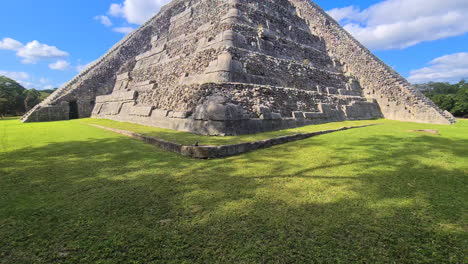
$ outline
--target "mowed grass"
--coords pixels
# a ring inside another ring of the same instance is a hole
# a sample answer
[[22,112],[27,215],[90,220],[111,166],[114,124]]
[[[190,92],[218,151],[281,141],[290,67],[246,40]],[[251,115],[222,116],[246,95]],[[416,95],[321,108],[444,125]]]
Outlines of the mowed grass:
[[[117,134],[74,121],[22,124],[15,120],[0,120],[0,263],[307,263],[467,263],[468,173],[468,121],[462,121],[452,127],[379,120],[383,125],[337,132],[220,160],[196,160],[183,157]],[[439,135],[408,132],[415,129],[438,129]]]
[[126,122],[121,122],[105,119],[86,118],[84,119],[75,120],[75,122],[98,125],[111,128],[129,131],[157,138],[185,145],[193,145],[197,143],[200,145],[212,145],[216,146],[221,145],[237,144],[256,141],[283,136],[314,132],[325,130],[338,129],[347,126],[360,126],[374,124],[379,124],[381,120],[372,120],[352,121],[329,123],[302,127],[277,131],[259,133],[251,135],[231,136],[203,136],[190,133],[142,125]]

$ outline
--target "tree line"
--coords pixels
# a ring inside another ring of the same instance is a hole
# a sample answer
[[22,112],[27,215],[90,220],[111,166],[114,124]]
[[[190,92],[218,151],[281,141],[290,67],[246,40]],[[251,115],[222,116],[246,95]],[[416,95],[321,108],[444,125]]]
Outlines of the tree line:
[[468,82],[465,80],[463,80],[455,84],[439,82],[431,82],[423,84],[418,84],[414,86],[421,91],[430,99],[435,103],[442,109],[448,111],[457,117],[468,117]]
[[33,89],[27,89],[14,80],[11,79],[4,76],[0,76],[0,118],[6,116],[16,116],[21,115],[28,111],[36,105],[38,104],[55,90],[55,89],[44,90],[40,91]]

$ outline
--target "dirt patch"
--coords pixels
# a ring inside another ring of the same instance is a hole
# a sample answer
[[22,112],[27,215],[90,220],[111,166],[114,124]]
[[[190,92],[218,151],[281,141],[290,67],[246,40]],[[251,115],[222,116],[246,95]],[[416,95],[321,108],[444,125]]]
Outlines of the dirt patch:
[[438,130],[411,130],[408,132],[419,132],[432,134],[436,134],[436,135],[440,134]]

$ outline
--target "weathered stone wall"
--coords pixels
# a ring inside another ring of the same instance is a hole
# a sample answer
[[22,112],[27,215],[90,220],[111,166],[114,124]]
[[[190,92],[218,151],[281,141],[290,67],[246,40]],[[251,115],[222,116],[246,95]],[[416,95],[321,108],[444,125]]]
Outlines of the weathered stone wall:
[[382,116],[381,108],[387,118],[436,123],[450,123],[451,119],[420,94],[413,91],[404,80],[364,48],[317,7],[306,0],[174,0],[152,19],[112,48],[107,54],[29,113],[23,117],[23,121],[42,121],[68,118],[68,102],[77,101],[80,117],[90,116],[138,123],[210,135],[228,135],[247,134],[333,121],[377,118]]
[[323,38],[327,44],[328,53],[333,54],[347,69],[351,73],[358,79],[365,92],[366,97],[377,100],[384,116],[389,119],[405,121],[422,122],[442,124],[450,124],[456,121],[450,113],[441,111],[437,106],[418,91],[413,88],[405,79],[384,63],[363,46],[339,25],[336,21],[323,11],[320,7],[308,0],[289,0],[296,6],[298,15],[307,21],[312,32]]
[[[94,99],[97,96],[111,93],[114,86],[115,77],[121,67],[130,61],[136,56],[144,52],[150,48],[151,40],[151,36],[161,34],[169,30],[170,22],[170,18],[181,10],[185,8],[185,0],[174,0],[169,4],[162,8],[161,12],[138,29],[128,35],[118,43],[111,48],[103,57],[92,63],[84,70],[70,81],[52,94],[46,99],[32,109],[21,118],[22,122],[36,122],[41,121],[64,120],[70,117],[61,110],[61,114],[52,114],[62,102],[77,101],[88,101],[88,104],[84,103],[79,103],[79,117],[90,117]],[[83,100],[80,98],[91,98]]]
[[376,102],[363,97],[359,84],[352,76],[346,75],[341,65],[327,54],[324,40],[312,34],[305,20],[296,16],[292,5],[288,1],[279,5],[273,2],[265,5],[256,1],[237,1],[206,0],[190,2],[177,16],[171,18],[170,30],[164,34],[153,37],[151,49],[135,58],[136,62],[134,68],[122,75],[126,81],[117,80],[114,90],[124,89],[138,91],[134,102],[108,100],[99,104],[93,113],[93,117],[98,117],[213,135],[226,135],[247,134],[325,122],[355,119],[364,119],[382,117]]

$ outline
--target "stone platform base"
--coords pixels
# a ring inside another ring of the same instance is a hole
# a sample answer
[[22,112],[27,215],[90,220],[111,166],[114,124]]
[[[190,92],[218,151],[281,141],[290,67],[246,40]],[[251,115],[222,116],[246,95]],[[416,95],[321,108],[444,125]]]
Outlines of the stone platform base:
[[[251,119],[232,121],[210,121],[198,120],[187,118],[148,117],[120,115],[100,115],[93,118],[101,118],[124,122],[129,122],[144,125],[193,133],[202,135],[219,136],[233,136],[251,134],[281,130],[295,128],[310,125],[334,122],[345,121],[344,119],[339,118],[333,119],[305,119],[286,118],[274,120],[255,119]],[[346,120],[367,120],[366,119],[347,119]]]
[[212,159],[229,157],[256,150],[267,148],[274,146],[304,139],[316,136],[341,131],[358,128],[368,127],[378,125],[378,124],[350,127],[344,127],[339,129],[297,134],[293,135],[285,136],[263,140],[238,144],[217,146],[189,146],[163,140],[128,131],[111,128],[93,124],[87,124],[89,125],[114,132],[133,138],[140,140],[159,147],[167,151],[174,152],[189,157],[199,159]]

